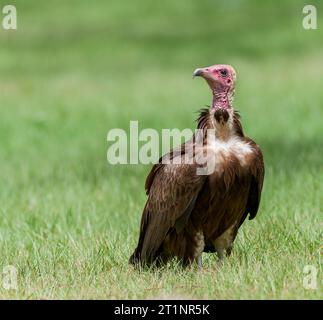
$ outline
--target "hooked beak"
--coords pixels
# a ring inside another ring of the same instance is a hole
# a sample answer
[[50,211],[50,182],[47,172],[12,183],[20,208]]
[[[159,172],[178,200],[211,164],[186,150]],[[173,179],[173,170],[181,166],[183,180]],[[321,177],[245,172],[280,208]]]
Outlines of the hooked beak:
[[193,79],[197,76],[202,76],[204,71],[202,68],[197,68],[193,73]]

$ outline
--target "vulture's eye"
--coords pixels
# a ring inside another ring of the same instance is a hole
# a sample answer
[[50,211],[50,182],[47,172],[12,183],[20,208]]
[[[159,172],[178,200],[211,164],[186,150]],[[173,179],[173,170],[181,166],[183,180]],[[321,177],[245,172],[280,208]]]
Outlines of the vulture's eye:
[[227,70],[223,69],[219,71],[221,72],[220,73],[223,78],[227,77],[228,73]]

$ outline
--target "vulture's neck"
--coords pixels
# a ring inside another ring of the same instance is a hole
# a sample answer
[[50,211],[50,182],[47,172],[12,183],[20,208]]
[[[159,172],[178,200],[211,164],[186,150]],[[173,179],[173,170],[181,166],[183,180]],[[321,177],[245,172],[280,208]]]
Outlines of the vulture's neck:
[[216,136],[214,138],[225,141],[231,138],[236,137],[244,137],[239,113],[231,107],[225,108],[221,108],[214,106],[200,110],[200,115],[198,119],[198,129],[203,130],[205,138],[209,131]]
[[232,106],[233,99],[234,93],[234,88],[225,89],[223,88],[215,88],[213,91],[213,98],[211,107],[200,111],[200,116],[198,119],[198,129],[203,129],[203,136],[207,135],[209,129],[213,131],[216,139],[223,140],[227,140],[233,137],[242,137],[244,136],[241,123],[239,114]]
[[229,108],[232,102],[232,98],[230,98],[227,92],[221,92],[219,93],[214,91],[213,93],[212,108],[216,109],[217,108]]

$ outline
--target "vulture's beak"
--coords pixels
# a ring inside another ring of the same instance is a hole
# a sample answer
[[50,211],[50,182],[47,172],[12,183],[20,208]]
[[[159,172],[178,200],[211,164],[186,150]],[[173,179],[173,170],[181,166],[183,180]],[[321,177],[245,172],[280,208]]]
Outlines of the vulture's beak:
[[203,69],[199,68],[197,68],[193,73],[193,79],[197,76],[202,76],[203,72]]

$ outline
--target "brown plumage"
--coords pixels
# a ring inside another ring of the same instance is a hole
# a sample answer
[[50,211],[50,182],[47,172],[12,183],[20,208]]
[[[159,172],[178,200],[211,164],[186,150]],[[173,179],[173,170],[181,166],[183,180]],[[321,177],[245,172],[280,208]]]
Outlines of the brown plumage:
[[[264,167],[262,154],[258,145],[252,140],[244,135],[238,113],[231,106],[234,91],[235,73],[232,67],[225,65],[217,65],[207,68],[195,70],[195,75],[204,77],[212,89],[213,95],[213,103],[211,108],[202,110],[198,119],[198,132],[188,141],[170,152],[160,159],[159,163],[154,165],[146,180],[145,186],[148,197],[142,216],[139,239],[137,247],[130,258],[132,264],[136,264],[166,263],[171,257],[178,257],[185,266],[197,260],[200,266],[202,252],[216,252],[221,260],[225,253],[230,254],[234,240],[241,225],[249,214],[250,220],[256,216],[259,205],[264,175]],[[192,162],[188,163],[183,160],[189,152]],[[209,168],[201,175],[202,168]],[[173,163],[179,159],[183,161]]]

